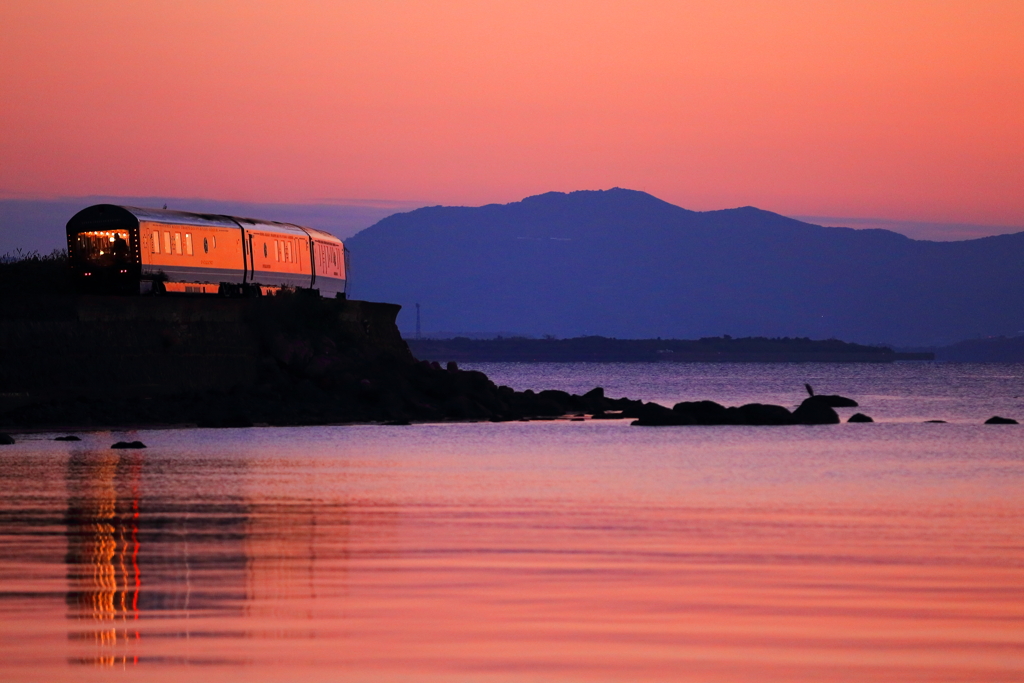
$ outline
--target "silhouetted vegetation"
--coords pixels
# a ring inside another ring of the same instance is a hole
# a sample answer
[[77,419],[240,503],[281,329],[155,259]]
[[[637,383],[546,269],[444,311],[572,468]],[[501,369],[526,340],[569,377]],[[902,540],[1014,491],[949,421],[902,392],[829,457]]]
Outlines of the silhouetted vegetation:
[[56,250],[44,255],[36,251],[28,252],[17,250],[0,255],[0,317],[43,318],[68,315],[75,291],[68,264],[67,251]]
[[0,255],[0,293],[7,295],[23,294],[35,292],[58,293],[69,294],[73,292],[70,274],[68,267],[68,256],[66,250],[56,250],[44,255],[36,251],[26,252],[19,249]]

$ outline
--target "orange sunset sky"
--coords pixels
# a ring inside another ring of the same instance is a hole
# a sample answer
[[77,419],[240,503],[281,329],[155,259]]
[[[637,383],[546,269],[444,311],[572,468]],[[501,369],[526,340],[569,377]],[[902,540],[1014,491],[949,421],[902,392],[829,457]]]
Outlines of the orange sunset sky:
[[1,0],[0,10],[0,196],[11,198],[91,195],[168,196],[276,202],[371,199],[469,205],[513,201],[538,192],[619,187],[643,190],[692,210],[752,205],[790,215],[863,216],[912,221],[953,221],[1024,226],[1024,2],[712,1],[318,2],[80,2]]

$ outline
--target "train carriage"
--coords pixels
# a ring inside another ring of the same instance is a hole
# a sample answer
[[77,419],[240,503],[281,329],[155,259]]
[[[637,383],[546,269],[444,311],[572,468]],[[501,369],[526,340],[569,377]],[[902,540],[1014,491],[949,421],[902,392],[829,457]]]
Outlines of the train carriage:
[[194,294],[261,295],[288,289],[317,289],[322,296],[344,297],[347,289],[347,253],[341,240],[326,232],[291,224],[228,216],[102,204],[88,207],[75,215],[67,224],[68,251],[74,275],[82,290],[99,293],[157,293],[170,292]]

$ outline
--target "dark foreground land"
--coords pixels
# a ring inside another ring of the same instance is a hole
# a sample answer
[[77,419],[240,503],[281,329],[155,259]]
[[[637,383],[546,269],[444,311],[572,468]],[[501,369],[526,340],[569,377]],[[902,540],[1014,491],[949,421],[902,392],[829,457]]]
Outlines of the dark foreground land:
[[[296,294],[261,299],[78,296],[67,292],[59,262],[3,264],[0,271],[0,415],[0,427],[5,430],[122,427],[186,424],[211,427],[460,420],[515,420],[589,415],[594,418],[634,418],[641,424],[783,424],[839,421],[832,408],[791,413],[779,406],[747,406],[727,409],[709,402],[666,408],[657,404],[605,396],[600,387],[580,396],[560,391],[520,392],[493,383],[482,373],[416,359],[394,324],[399,307],[391,304],[335,300]],[[13,265],[29,273],[4,280]],[[37,287],[16,287],[30,281],[38,274]]]
[[680,404],[671,409],[650,402],[606,397],[600,387],[580,396],[560,391],[522,392],[494,384],[482,373],[417,359],[394,325],[399,306],[391,304],[323,299],[303,293],[259,299],[228,299],[208,297],[79,296],[71,293],[63,261],[56,257],[0,264],[0,428],[12,431],[25,429],[127,427],[187,424],[210,427],[459,420],[509,420],[562,417],[633,418],[639,425],[702,424],[818,424],[839,422],[833,407],[856,404],[839,397],[811,397],[792,413],[784,407],[755,404],[729,409],[709,401]]
[[481,373],[415,360],[393,323],[399,306],[296,295],[252,300],[237,299],[124,297],[80,297],[54,305],[46,316],[6,318],[0,328],[0,427],[9,428],[191,424],[202,426],[299,425],[356,422],[515,419],[626,408],[636,402],[607,400],[599,391],[577,398],[561,392],[516,392],[507,387],[497,387]]
[[732,338],[727,336],[695,340],[661,339],[619,339],[591,336],[568,339],[532,339],[515,337],[480,340],[461,337],[450,339],[412,339],[407,342],[415,356],[432,360],[455,360],[460,362],[830,362],[885,363],[906,360],[934,360],[932,352],[900,353],[886,347],[861,345],[835,340],[813,340],[806,338]]
[[595,419],[633,418],[641,425],[734,424],[818,424],[839,422],[833,406],[857,404],[832,402],[838,397],[814,397],[792,413],[784,407],[755,404],[730,409],[711,402],[680,404],[671,409],[652,403],[605,396],[600,387],[580,396],[561,391],[521,392],[494,384],[482,373],[415,359],[395,327],[396,305],[288,295],[262,299],[229,299],[153,297],[78,297],[22,317],[8,316],[0,330],[0,427],[10,430],[195,424],[201,427],[243,427],[255,424],[284,425],[461,420],[516,420],[588,415]]

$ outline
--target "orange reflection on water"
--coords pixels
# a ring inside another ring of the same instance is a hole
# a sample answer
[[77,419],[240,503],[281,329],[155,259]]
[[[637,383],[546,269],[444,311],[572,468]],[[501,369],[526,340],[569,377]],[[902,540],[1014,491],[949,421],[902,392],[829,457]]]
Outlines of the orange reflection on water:
[[73,639],[94,641],[100,653],[81,661],[106,666],[138,662],[137,654],[111,654],[112,649],[138,640],[139,598],[142,582],[139,564],[139,483],[143,461],[139,455],[107,453],[88,456],[73,456],[68,466],[75,473],[68,478],[73,487],[69,497],[67,516],[68,553],[67,558],[69,588],[68,597],[69,617],[94,622],[88,630],[71,634]]

